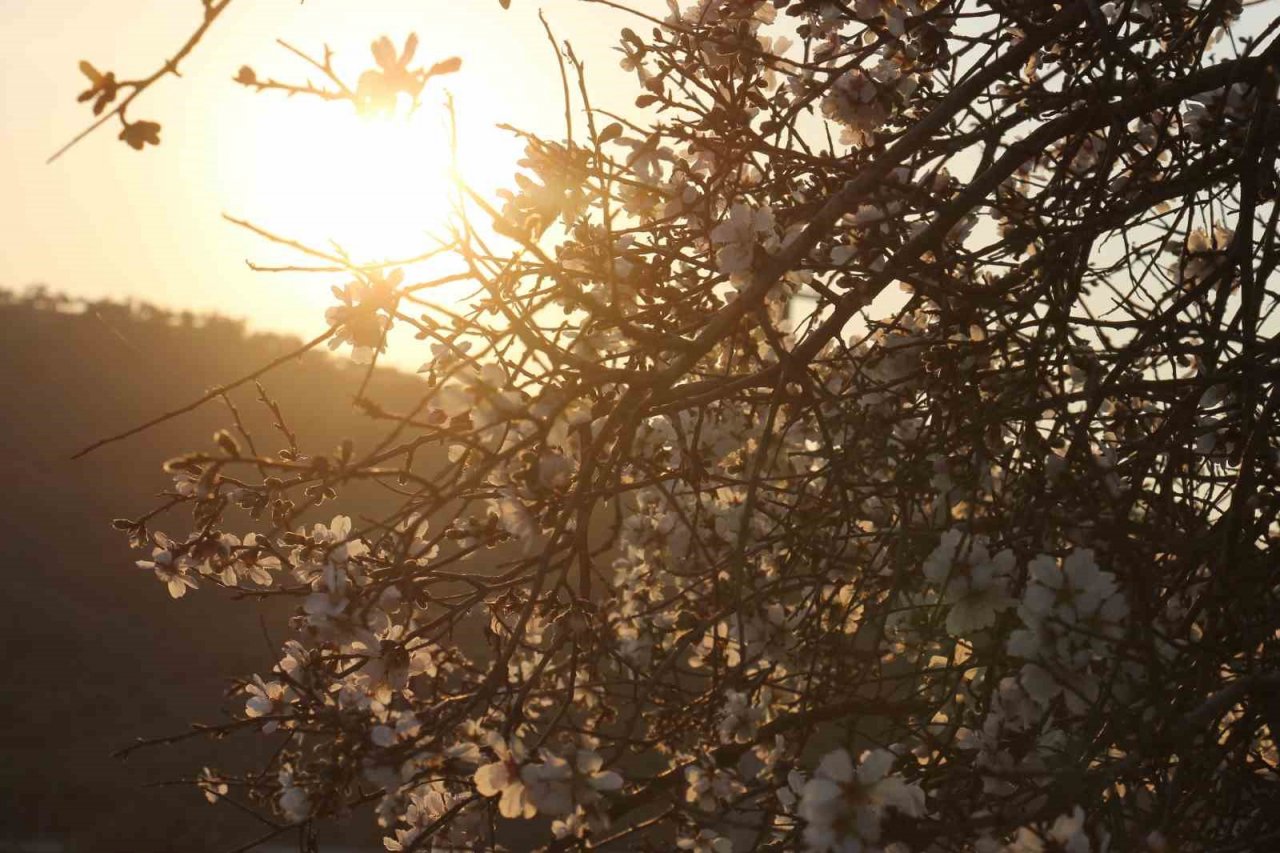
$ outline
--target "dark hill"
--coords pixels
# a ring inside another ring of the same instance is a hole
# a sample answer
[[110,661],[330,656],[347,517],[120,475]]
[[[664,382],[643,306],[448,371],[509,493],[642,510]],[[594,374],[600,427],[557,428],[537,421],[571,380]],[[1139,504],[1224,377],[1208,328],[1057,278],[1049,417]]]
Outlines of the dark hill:
[[[228,409],[215,402],[127,441],[111,444],[76,462],[69,458],[79,447],[191,401],[205,389],[241,376],[299,345],[289,338],[247,334],[238,321],[166,312],[147,305],[74,302],[36,290],[20,296],[0,291],[0,570],[3,574],[0,673],[0,851],[22,849],[14,843],[44,840],[47,849],[109,851],[228,850],[262,832],[262,826],[224,806],[210,808],[192,788],[149,785],[186,774],[214,759],[214,745],[197,743],[142,751],[123,763],[109,754],[134,738],[181,732],[192,720],[216,720],[228,679],[270,667],[281,637],[266,638],[258,607],[228,601],[206,590],[173,602],[149,573],[135,567],[124,537],[110,528],[111,518],[144,513],[169,484],[159,465],[174,454],[206,446],[213,431],[230,423]],[[311,353],[270,373],[262,382],[283,408],[304,447],[329,450],[348,435],[360,445],[372,441],[379,427],[350,406],[364,370],[322,353]],[[390,405],[408,403],[422,386],[416,377],[379,369],[374,396]],[[251,387],[232,395],[257,437],[272,434]],[[263,748],[248,739],[216,746],[220,752]],[[381,848],[368,836],[344,840],[368,849]]]

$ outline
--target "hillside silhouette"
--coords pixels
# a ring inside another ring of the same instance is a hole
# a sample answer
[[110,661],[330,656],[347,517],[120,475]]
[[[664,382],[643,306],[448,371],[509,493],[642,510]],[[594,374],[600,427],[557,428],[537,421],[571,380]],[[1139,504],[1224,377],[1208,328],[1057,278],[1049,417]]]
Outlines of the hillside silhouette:
[[[261,738],[244,737],[216,745],[199,742],[143,750],[123,762],[109,755],[138,737],[180,733],[193,721],[217,722],[230,678],[268,669],[275,659],[290,604],[247,605],[205,589],[173,602],[112,525],[113,517],[134,517],[156,506],[156,495],[171,485],[160,464],[180,452],[207,448],[212,432],[231,423],[229,410],[219,401],[73,462],[71,455],[86,445],[192,401],[205,390],[244,375],[300,345],[290,337],[248,333],[239,320],[166,311],[147,304],[76,301],[37,287],[20,294],[0,290],[0,545],[5,591],[0,634],[6,649],[0,670],[0,848],[113,851],[228,850],[263,832],[262,825],[226,806],[209,807],[193,787],[158,785],[237,754],[250,761],[266,748]],[[261,383],[280,404],[303,449],[330,452],[345,436],[366,447],[382,429],[351,405],[365,369],[322,352],[310,352],[266,375]],[[408,406],[424,388],[419,377],[379,368],[369,393],[389,407]],[[231,395],[250,429],[270,449],[283,445],[250,386]],[[343,503],[344,513],[377,512],[388,500],[370,492]],[[374,837],[339,839],[360,849],[379,849]],[[177,517],[156,527],[184,534],[189,519]],[[314,516],[327,519],[334,511],[325,505]]]

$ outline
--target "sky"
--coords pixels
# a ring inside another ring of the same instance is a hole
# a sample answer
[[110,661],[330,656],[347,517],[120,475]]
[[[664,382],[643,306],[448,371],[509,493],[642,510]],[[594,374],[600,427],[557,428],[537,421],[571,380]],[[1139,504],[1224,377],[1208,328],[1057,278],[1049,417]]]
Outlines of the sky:
[[[124,79],[148,75],[184,43],[201,18],[201,0],[0,0],[0,287],[21,288],[37,282],[77,297],[139,298],[167,308],[217,312],[249,321],[250,327],[312,337],[326,329],[323,314],[346,275],[255,274],[245,263],[296,264],[306,260],[224,220],[224,213],[311,245],[337,241],[360,263],[413,255],[429,247],[447,223],[447,146],[443,104],[446,90],[456,99],[463,176],[485,196],[511,184],[522,145],[495,125],[502,121],[555,139],[564,133],[559,65],[537,17],[541,8],[559,39],[568,39],[585,62],[593,104],[626,112],[637,94],[637,82],[618,67],[617,32],[636,19],[602,4],[573,0],[514,0],[505,12],[496,0],[235,0],[181,67],[182,78],[167,77],[136,101],[131,117],[160,121],[162,145],[139,152],[114,139],[119,127],[109,123],[52,164],[44,162],[93,119],[87,105],[75,101],[88,82],[77,67],[83,59]],[[262,76],[300,83],[309,75],[305,64],[276,43],[279,38],[315,56],[331,46],[335,65],[348,82],[373,65],[369,44],[383,34],[400,44],[411,31],[419,35],[418,61],[426,64],[455,55],[463,59],[461,72],[429,82],[420,111],[392,122],[368,122],[347,105],[252,92],[231,81],[245,63]],[[895,291],[885,309],[901,301]]]
[[[130,117],[161,122],[161,146],[138,152],[115,139],[119,124],[108,124],[48,166],[48,157],[92,121],[90,109],[75,98],[88,84],[77,65],[83,59],[123,80],[148,75],[183,44],[200,20],[200,0],[0,0],[0,286],[18,289],[37,282],[78,297],[133,297],[168,307],[210,311],[248,320],[251,327],[313,336],[324,329],[323,311],[345,276],[253,273],[245,263],[300,264],[307,260],[223,220],[226,213],[313,246],[335,240],[360,261],[410,256],[428,247],[447,221],[447,150],[444,92],[456,99],[463,177],[486,194],[510,184],[522,145],[494,126],[501,121],[558,139],[564,131],[559,66],[537,16],[540,7],[559,39],[568,39],[585,60],[594,104],[623,107],[635,98],[635,81],[618,68],[615,33],[630,21],[619,12],[577,0],[515,0],[505,12],[497,0],[235,0],[180,68],[183,78],[167,77],[134,102]],[[329,44],[338,70],[350,82],[373,64],[368,45],[383,34],[399,44],[412,31],[420,37],[418,58],[424,65],[456,54],[463,61],[461,72],[429,82],[420,111],[391,122],[369,122],[345,104],[251,92],[231,80],[245,63],[262,76],[300,83],[309,69],[275,42],[278,38],[316,56]]]

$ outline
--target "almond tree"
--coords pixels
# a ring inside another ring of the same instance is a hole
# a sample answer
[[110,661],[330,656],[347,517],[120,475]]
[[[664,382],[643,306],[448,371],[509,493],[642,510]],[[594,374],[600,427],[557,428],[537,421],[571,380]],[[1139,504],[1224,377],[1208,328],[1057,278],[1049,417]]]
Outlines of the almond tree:
[[[1273,3],[1232,0],[670,0],[664,10],[640,3],[617,45],[641,92],[625,116],[597,108],[576,56],[564,49],[570,125],[557,141],[530,135],[513,191],[490,200],[462,185],[449,254],[477,291],[462,307],[432,301],[434,282],[301,246],[338,268],[339,299],[315,341],[376,361],[393,326],[410,326],[423,343],[423,396],[408,412],[358,400],[389,432],[375,448],[301,449],[267,396],[289,447],[276,453],[235,423],[209,449],[173,460],[167,537],[158,514],[119,522],[175,597],[195,587],[294,598],[299,606],[278,665],[242,683],[243,714],[209,732],[258,731],[280,745],[270,765],[246,776],[207,771],[196,781],[214,801],[230,798],[274,814],[271,837],[374,800],[389,850],[580,849],[988,851],[1253,850],[1280,843],[1280,625],[1277,208],[1279,18]],[[374,44],[376,67],[352,86],[318,58],[325,85],[285,83],[242,69],[241,84],[382,108],[459,65],[414,66],[414,39]],[[357,480],[383,483],[403,496],[400,509],[375,523],[344,514],[343,489]],[[91,96],[111,102],[122,83],[94,69]],[[125,142],[155,140],[126,121]],[[301,523],[319,505],[332,523]]]

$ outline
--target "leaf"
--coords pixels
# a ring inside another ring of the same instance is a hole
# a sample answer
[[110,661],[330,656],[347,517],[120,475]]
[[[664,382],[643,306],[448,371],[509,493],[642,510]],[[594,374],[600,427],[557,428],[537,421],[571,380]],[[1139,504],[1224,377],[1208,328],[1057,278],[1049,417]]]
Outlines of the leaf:
[[238,83],[248,86],[253,85],[257,82],[256,74],[250,66],[244,65],[239,70],[234,80]]
[[499,0],[500,5],[504,10],[509,9],[510,5],[510,0]]
[[103,80],[103,76],[92,64],[87,61],[82,60],[79,64],[79,69],[95,86],[100,84]]
[[403,51],[398,61],[398,65],[403,68],[408,66],[416,52],[419,40],[416,33],[411,33],[406,39]]
[[604,128],[600,133],[598,137],[598,143],[603,144],[609,141],[619,138],[623,132],[623,128],[621,124],[617,122],[613,122]]
[[451,57],[434,64],[429,70],[427,76],[433,76],[454,73],[460,70],[463,61],[458,57]]
[[371,51],[376,63],[385,70],[390,71],[397,67],[395,47],[387,36],[382,36],[371,44]]

